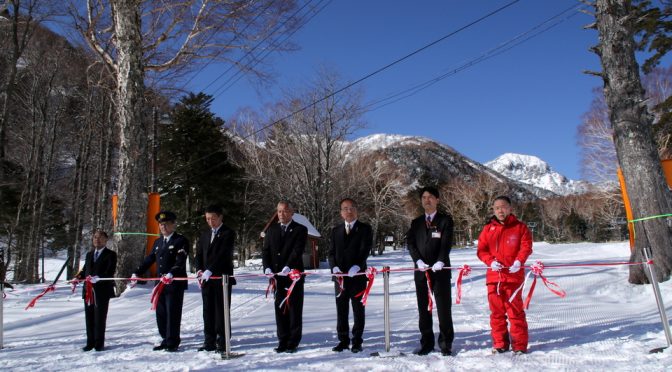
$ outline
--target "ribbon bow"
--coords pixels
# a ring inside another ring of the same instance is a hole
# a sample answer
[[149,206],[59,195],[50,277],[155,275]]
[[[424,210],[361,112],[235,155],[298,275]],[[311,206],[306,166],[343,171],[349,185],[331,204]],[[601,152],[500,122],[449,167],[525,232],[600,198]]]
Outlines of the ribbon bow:
[[428,297],[428,310],[431,315],[433,307],[433,303],[435,302],[432,286],[430,274],[428,269],[425,273],[427,283]]
[[456,281],[456,304],[460,304],[461,300],[462,292],[462,282],[463,278],[468,276],[470,275],[472,270],[470,266],[466,264],[464,264],[459,270],[458,275]]
[[508,302],[512,302],[517,293],[523,289],[526,285],[528,279],[530,275],[534,274],[534,278],[529,291],[524,301],[524,309],[528,309],[531,301],[534,290],[537,282],[537,278],[540,277],[545,286],[553,293],[562,298],[566,297],[566,292],[562,289],[555,283],[549,280],[543,276],[544,265],[541,261],[537,261],[530,266],[530,270],[526,276],[525,280],[521,286],[513,293]]
[[30,308],[34,307],[37,301],[38,300],[45,295],[50,292],[54,292],[56,287],[52,284],[46,287],[43,291],[30,301],[24,310],[28,310]]
[[377,273],[377,271],[375,267],[368,267],[366,271],[366,276],[368,280],[368,283],[366,288],[355,296],[356,297],[362,297],[361,302],[364,306],[366,306],[368,297],[371,289],[374,282],[375,276]]
[[95,305],[95,292],[93,287],[92,278],[90,275],[86,277],[85,282],[85,304],[91,306],[91,305]]
[[292,283],[288,289],[287,287],[287,292],[286,296],[279,305],[280,309],[282,306],[286,304],[285,309],[284,307],[284,312],[286,312],[290,305],[290,303],[289,299],[293,290],[294,287],[298,281],[301,277],[301,272],[296,269],[292,269],[288,275],[288,276],[292,281]]
[[151,310],[156,310],[160,296],[164,289],[166,285],[171,283],[172,281],[173,280],[168,278],[164,276],[159,279],[159,283],[153,288],[150,301],[151,301]]

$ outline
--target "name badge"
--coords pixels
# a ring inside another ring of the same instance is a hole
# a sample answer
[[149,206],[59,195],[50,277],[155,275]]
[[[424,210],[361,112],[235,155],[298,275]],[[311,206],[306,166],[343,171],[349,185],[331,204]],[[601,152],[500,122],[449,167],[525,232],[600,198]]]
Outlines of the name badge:
[[434,238],[441,238],[441,232],[437,231],[433,232],[432,231],[431,237]]

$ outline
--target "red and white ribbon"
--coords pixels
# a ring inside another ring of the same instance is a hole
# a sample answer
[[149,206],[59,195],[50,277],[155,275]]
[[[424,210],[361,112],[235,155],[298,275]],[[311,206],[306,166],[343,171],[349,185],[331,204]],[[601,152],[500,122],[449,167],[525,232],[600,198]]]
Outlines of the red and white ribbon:
[[540,277],[545,286],[553,293],[562,298],[566,297],[566,292],[562,289],[555,283],[549,280],[543,276],[544,265],[541,261],[537,261],[532,265],[530,266],[530,270],[526,276],[524,281],[522,285],[514,291],[508,302],[512,302],[517,293],[525,287],[530,275],[534,274],[534,278],[527,295],[524,301],[524,309],[528,309],[536,286],[537,277]]
[[277,281],[276,280],[273,276],[273,274],[268,274],[269,278],[269,282],[266,291],[266,297],[268,300],[269,293],[272,293],[274,297],[275,297],[277,285]]
[[373,267],[368,267],[366,271],[366,276],[368,280],[368,283],[366,288],[355,296],[356,297],[362,297],[361,302],[364,306],[366,306],[369,294],[371,289],[374,282],[375,276],[377,274],[377,270]]
[[279,305],[280,309],[281,308],[286,304],[284,311],[286,312],[288,309],[290,305],[290,303],[289,299],[293,290],[293,289],[298,281],[300,280],[301,276],[301,272],[296,269],[292,269],[288,275],[288,276],[292,281],[292,283],[288,289],[287,287],[287,292],[286,296]]
[[39,294],[29,302],[25,309],[26,310],[35,306],[36,302],[45,295],[50,292],[54,292],[55,291],[55,287],[52,283],[51,285],[49,285]]
[[341,276],[337,276],[337,281],[339,292],[337,296],[336,296],[337,298],[341,296],[343,294],[344,290],[344,278]]
[[91,305],[95,305],[95,292],[93,287],[92,278],[90,275],[86,277],[85,282],[85,304],[91,306]]
[[168,278],[164,276],[159,280],[159,283],[153,288],[151,296],[151,310],[156,310],[160,296],[163,291],[165,287],[165,285],[171,284],[173,280]]
[[433,292],[432,287],[431,278],[428,269],[425,273],[427,283],[428,297],[428,310],[431,314],[433,307],[433,305],[435,301]]
[[456,304],[460,304],[462,295],[462,282],[463,278],[468,276],[471,272],[471,267],[466,264],[464,264],[459,270],[458,275],[456,281]]

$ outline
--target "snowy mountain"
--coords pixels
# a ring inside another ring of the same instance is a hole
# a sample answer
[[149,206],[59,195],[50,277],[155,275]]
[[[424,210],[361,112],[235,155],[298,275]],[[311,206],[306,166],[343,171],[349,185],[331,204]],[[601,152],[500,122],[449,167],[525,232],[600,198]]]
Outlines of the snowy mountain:
[[456,178],[470,181],[483,177],[490,178],[497,182],[506,184],[519,200],[531,200],[551,197],[557,194],[544,188],[539,188],[505,176],[463,155],[451,147],[428,138],[421,137],[384,134],[376,134],[359,138],[343,145],[349,158],[362,158],[366,156],[376,156],[380,160],[392,165],[398,174],[406,176],[408,189],[416,188],[421,180],[430,180],[439,183],[445,183]]
[[534,156],[511,153],[506,153],[493,160],[483,164],[493,170],[507,177],[520,182],[550,191],[554,193],[562,195],[579,194],[587,191],[589,185],[585,182],[571,180],[552,169],[549,164]]

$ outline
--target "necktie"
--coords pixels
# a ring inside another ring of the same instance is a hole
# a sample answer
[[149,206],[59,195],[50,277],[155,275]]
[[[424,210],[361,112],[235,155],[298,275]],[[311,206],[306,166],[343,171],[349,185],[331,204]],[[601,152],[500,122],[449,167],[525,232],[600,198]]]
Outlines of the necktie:
[[351,226],[350,223],[346,223],[345,227],[346,235],[348,235],[349,234],[351,230]]
[[286,232],[287,228],[287,225],[281,225],[282,232],[282,236],[284,236]]
[[95,250],[94,255],[94,262],[97,261],[98,258],[100,254],[99,250]]
[[169,240],[166,236],[164,239],[164,245],[167,245]]
[[217,231],[216,229],[212,229],[211,239],[210,243],[211,241],[211,244],[214,239],[216,235],[216,231]]
[[426,218],[426,224],[427,228],[430,228],[431,226],[431,220],[432,222],[431,216],[427,215]]

